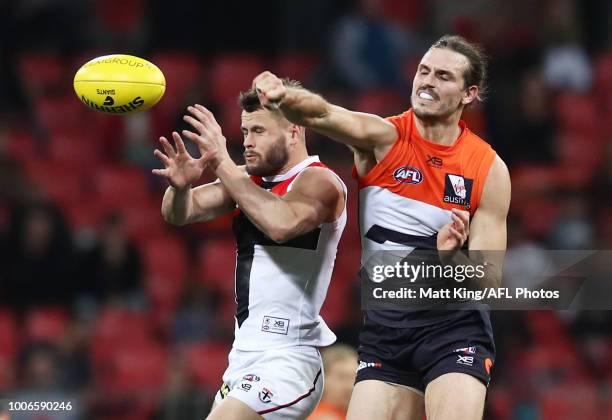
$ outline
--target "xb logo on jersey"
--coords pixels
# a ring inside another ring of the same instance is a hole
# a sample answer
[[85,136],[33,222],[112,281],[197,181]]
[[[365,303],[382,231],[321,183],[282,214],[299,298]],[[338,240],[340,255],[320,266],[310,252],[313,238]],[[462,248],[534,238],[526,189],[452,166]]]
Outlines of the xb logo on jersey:
[[393,176],[395,180],[403,184],[418,184],[423,181],[423,177],[422,173],[418,168],[408,165],[397,168],[394,172]]

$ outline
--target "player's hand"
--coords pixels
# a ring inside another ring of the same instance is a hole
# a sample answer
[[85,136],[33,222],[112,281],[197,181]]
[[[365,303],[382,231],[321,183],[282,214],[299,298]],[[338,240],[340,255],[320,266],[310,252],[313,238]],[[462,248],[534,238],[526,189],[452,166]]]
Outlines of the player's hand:
[[267,109],[272,110],[278,109],[282,100],[286,97],[287,90],[281,79],[269,71],[265,71],[256,77],[253,82],[253,86],[256,90],[261,104]]
[[187,108],[190,114],[183,117],[184,121],[190,124],[196,131],[183,130],[183,135],[195,143],[199,149],[206,162],[214,171],[223,161],[232,161],[227,150],[226,139],[223,135],[222,130],[212,113],[201,105],[197,104]]
[[171,186],[177,189],[181,190],[188,187],[200,178],[206,166],[207,156],[204,156],[198,159],[192,157],[186,150],[181,137],[177,132],[173,132],[172,136],[176,146],[176,150],[165,137],[160,137],[159,140],[165,152],[165,154],[158,149],[154,150],[154,155],[164,164],[164,169],[153,169],[151,173],[166,178]]
[[460,210],[453,208],[451,216],[452,222],[443,226],[438,233],[437,238],[437,249],[441,251],[448,251],[457,250],[461,248],[467,240],[469,235],[469,211]]

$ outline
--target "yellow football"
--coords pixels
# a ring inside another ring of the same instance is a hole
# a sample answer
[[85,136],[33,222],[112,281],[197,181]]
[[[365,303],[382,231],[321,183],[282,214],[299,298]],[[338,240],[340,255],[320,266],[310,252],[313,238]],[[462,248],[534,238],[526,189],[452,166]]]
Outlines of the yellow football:
[[160,100],[165,92],[166,84],[164,76],[161,70],[151,62],[135,56],[120,54],[115,54],[95,58],[84,64],[76,73],[73,84],[78,98],[86,105],[95,110],[114,115],[124,115],[146,110],[150,108]]

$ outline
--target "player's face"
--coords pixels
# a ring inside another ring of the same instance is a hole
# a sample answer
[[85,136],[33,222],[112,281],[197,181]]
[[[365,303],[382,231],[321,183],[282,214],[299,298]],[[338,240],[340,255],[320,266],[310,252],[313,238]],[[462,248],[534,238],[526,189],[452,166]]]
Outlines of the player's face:
[[243,110],[242,117],[242,129],[244,136],[244,144],[245,149],[244,154],[247,173],[251,175],[262,176],[267,176],[276,174],[285,166],[289,158],[287,128],[288,124],[284,124],[279,117],[267,110],[258,110],[249,114]]
[[461,112],[462,108],[471,97],[464,80],[464,73],[469,67],[468,59],[463,55],[451,50],[443,48],[431,48],[423,57],[417,69],[413,84],[411,99],[413,109],[416,116],[422,119],[431,120],[444,120],[457,111]]
[[348,357],[336,361],[325,373],[325,387],[324,389],[326,401],[340,408],[347,409],[353,388],[356,374],[357,360]]

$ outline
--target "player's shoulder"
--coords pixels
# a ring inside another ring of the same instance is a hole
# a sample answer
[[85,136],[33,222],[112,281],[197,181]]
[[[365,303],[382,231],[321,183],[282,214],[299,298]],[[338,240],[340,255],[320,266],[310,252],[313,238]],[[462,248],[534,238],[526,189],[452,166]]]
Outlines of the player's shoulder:
[[342,182],[337,174],[330,168],[324,165],[320,165],[318,166],[310,166],[304,169],[296,180],[296,184],[302,184],[314,186],[321,185],[332,185],[339,186],[341,182]]
[[486,150],[493,149],[489,142],[482,137],[472,131],[465,124],[463,128],[465,132],[465,142],[467,146]]
[[472,131],[466,126],[463,126],[464,132],[462,143],[460,147],[462,148],[464,153],[468,155],[470,160],[474,163],[485,161],[489,163],[492,163],[497,153],[490,143],[480,136]]
[[410,108],[401,113],[385,117],[385,119],[392,122],[396,124],[401,121],[402,122],[409,122],[412,118],[412,108]]
[[307,195],[315,196],[328,195],[338,195],[342,194],[345,187],[339,176],[334,173],[331,169],[323,165],[316,166],[310,166],[304,169],[295,180],[292,186],[292,190]]

